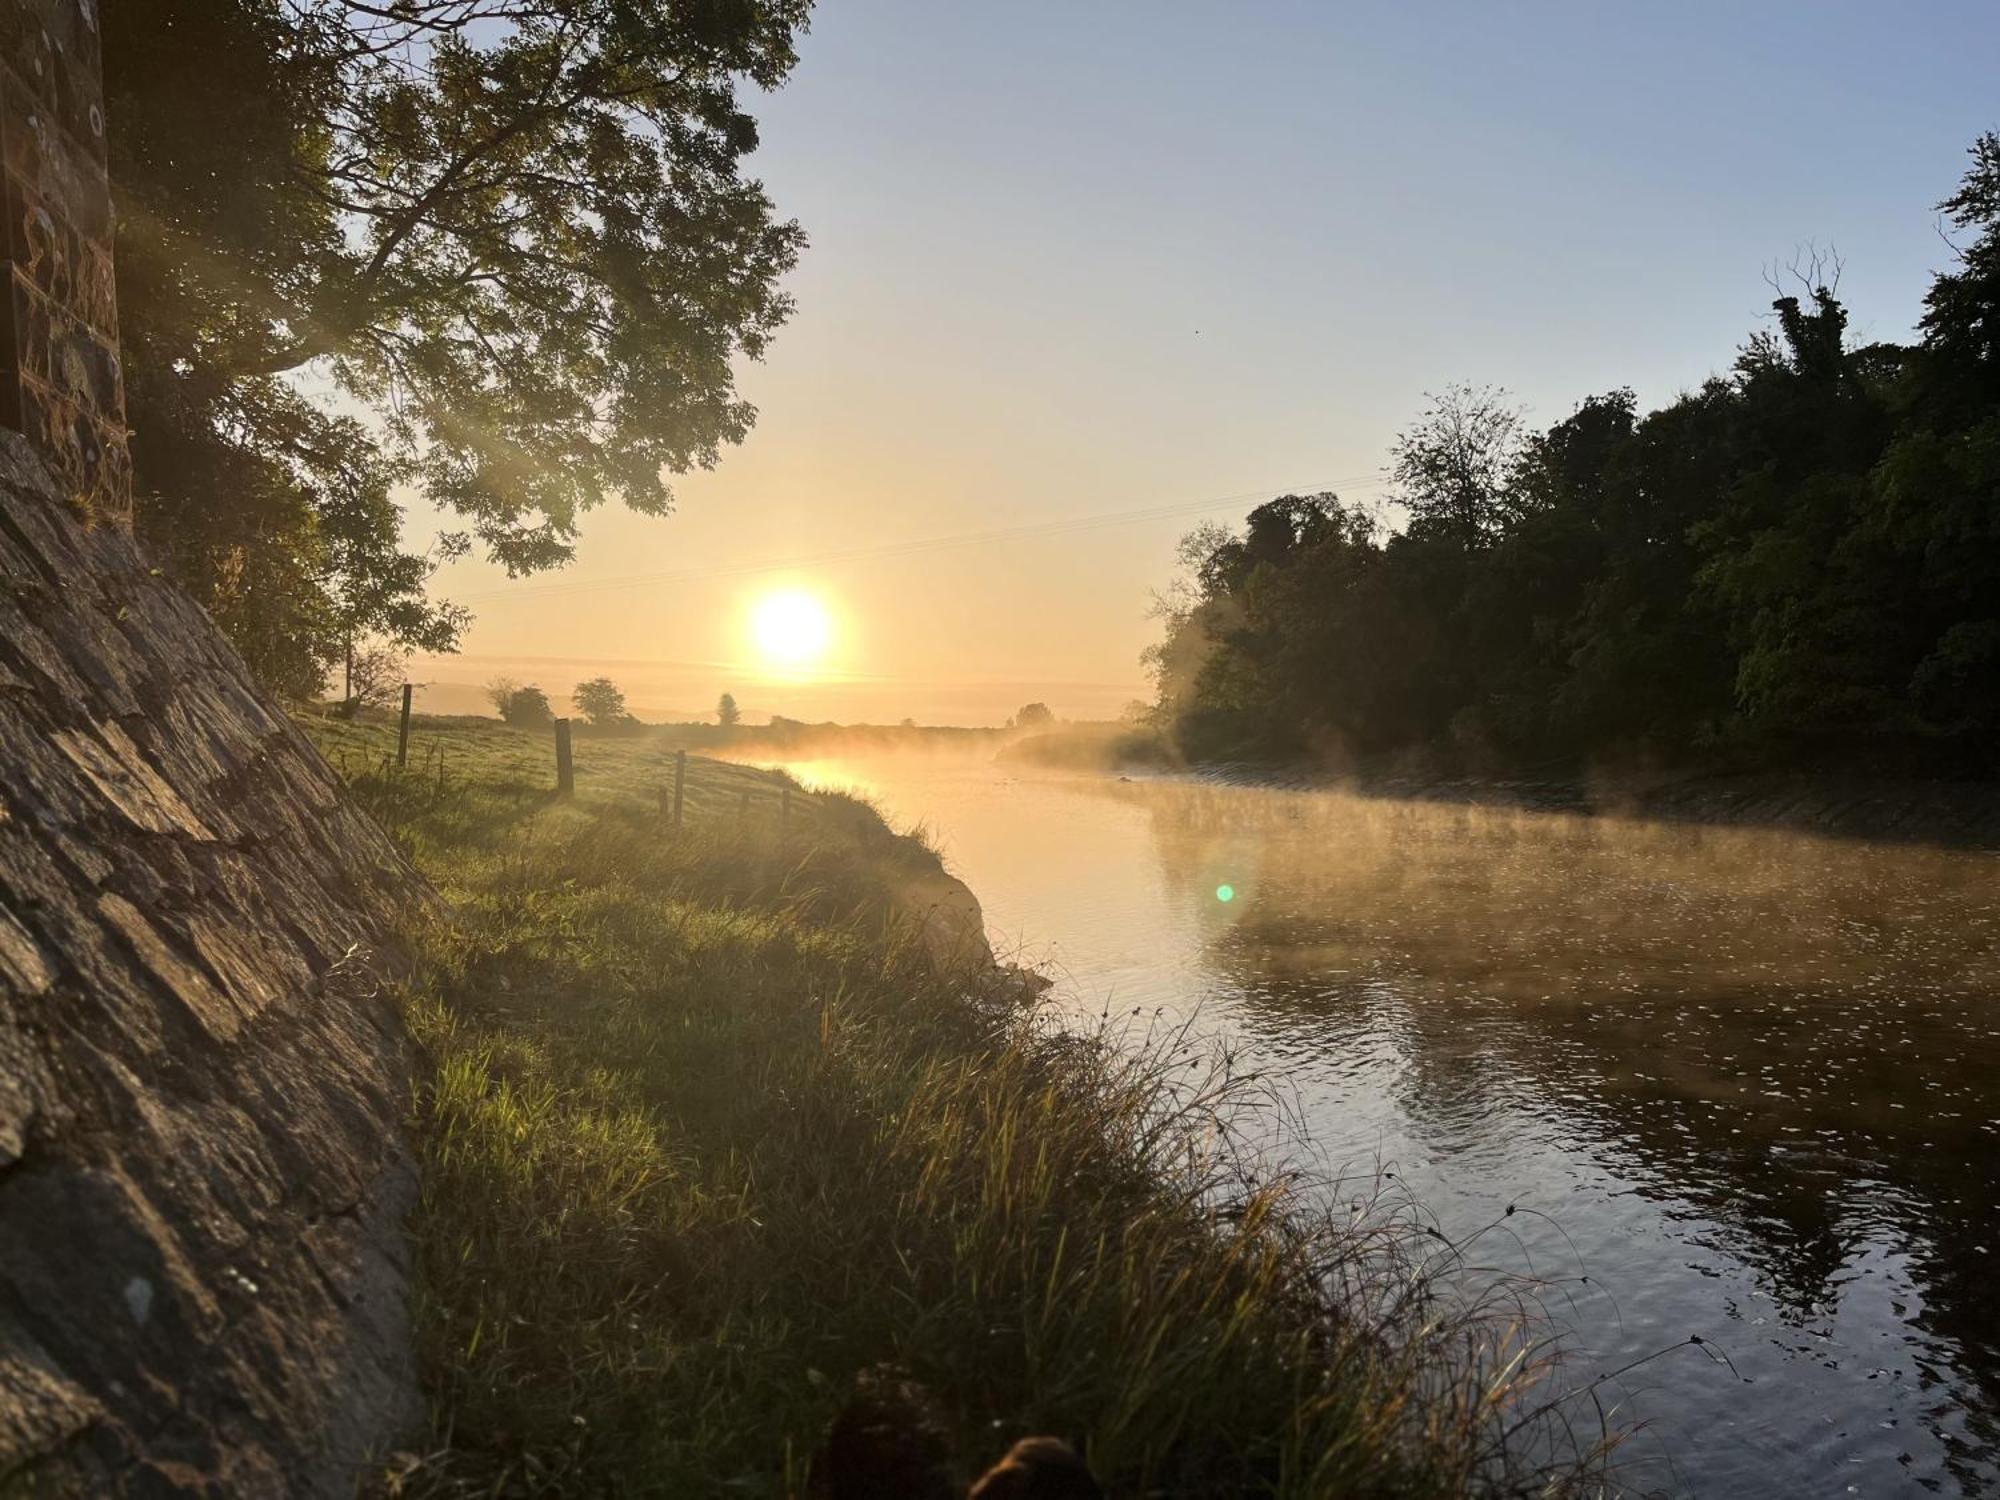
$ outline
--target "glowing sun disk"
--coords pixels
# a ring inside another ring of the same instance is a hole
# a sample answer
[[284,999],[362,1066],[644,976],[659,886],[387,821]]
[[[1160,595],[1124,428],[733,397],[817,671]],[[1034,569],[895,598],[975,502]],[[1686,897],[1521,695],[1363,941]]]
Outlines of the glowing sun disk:
[[803,590],[790,589],[766,595],[755,603],[751,617],[751,633],[757,649],[767,663],[788,668],[807,667],[824,655],[832,634],[832,620],[823,602]]

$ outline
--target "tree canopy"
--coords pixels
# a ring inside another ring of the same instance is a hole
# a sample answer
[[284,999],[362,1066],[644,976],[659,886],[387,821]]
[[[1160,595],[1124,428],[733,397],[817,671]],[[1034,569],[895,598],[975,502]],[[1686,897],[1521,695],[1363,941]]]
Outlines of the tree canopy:
[[[105,55],[121,317],[142,528],[268,679],[285,688],[314,687],[350,635],[373,632],[406,647],[449,648],[467,618],[424,597],[430,568],[476,543],[515,575],[567,561],[582,513],[609,497],[651,514],[670,507],[669,475],[713,464],[755,416],[733,386],[732,361],[760,354],[791,308],[778,286],[804,241],[742,167],[758,136],[738,89],[777,87],[791,70],[810,0],[647,6],[623,0],[154,0],[107,17]],[[405,484],[446,518],[447,531],[424,552],[403,550],[396,488]]]
[[485,690],[487,698],[503,721],[514,727],[532,729],[548,728],[554,721],[553,708],[545,692],[537,685],[523,685],[510,678],[500,677],[489,682]]
[[1629,389],[1595,395],[1545,431],[1526,432],[1503,394],[1459,387],[1438,398],[1393,448],[1392,469],[1409,524],[1397,531],[1330,495],[1286,496],[1253,510],[1242,533],[1208,527],[1184,543],[1185,581],[1164,601],[1165,639],[1148,654],[1162,695],[1157,715],[1195,758],[1325,753],[1491,769],[1661,756],[1989,775],[2000,769],[2000,158],[2000,136],[1980,139],[1960,190],[1940,207],[1962,242],[1954,265],[1935,277],[1915,344],[1855,344],[1830,257],[1798,265],[1728,373],[1644,415]]
[[576,709],[587,717],[593,725],[617,724],[627,718],[625,695],[609,677],[599,677],[576,685],[571,700]]

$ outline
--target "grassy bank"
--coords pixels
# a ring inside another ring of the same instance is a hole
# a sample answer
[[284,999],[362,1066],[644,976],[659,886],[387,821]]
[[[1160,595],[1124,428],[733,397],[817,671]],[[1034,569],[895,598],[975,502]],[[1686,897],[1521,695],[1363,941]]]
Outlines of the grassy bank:
[[685,827],[676,835],[657,810],[671,760],[648,741],[580,742],[576,799],[553,803],[546,745],[498,727],[419,727],[408,774],[384,771],[389,726],[310,722],[310,730],[453,907],[423,934],[407,1011],[422,1054],[412,1124],[422,1163],[417,1314],[433,1426],[393,1479],[408,1494],[802,1495],[810,1456],[861,1370],[897,1366],[936,1396],[958,1466],[968,1475],[1029,1431],[1073,1439],[1116,1495],[1444,1496],[1586,1487],[1506,1458],[1498,1445],[1519,1376],[1504,1329],[1428,1297],[1404,1225],[1307,1212],[1293,1185],[1242,1180],[1214,1125],[1254,1084],[1186,1052],[1124,1062],[1109,1048],[1061,1038],[970,966],[938,963],[898,896],[913,876],[936,878],[935,856],[846,798],[798,795],[781,844],[776,781],[750,769],[691,759]]

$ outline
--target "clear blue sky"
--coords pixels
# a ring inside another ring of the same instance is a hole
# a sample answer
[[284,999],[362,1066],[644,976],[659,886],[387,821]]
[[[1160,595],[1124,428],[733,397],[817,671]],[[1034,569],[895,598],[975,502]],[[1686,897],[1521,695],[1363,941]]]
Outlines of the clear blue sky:
[[[1770,301],[1761,270],[1809,240],[1837,247],[1858,337],[1907,337],[1930,273],[1945,257],[1931,206],[1952,189],[1973,136],[2000,125],[2000,5],[1071,3],[830,0],[818,13],[793,82],[758,105],[765,140],[755,167],[814,242],[791,285],[800,314],[743,384],[764,415],[748,445],[681,485],[681,510],[663,522],[598,511],[563,594],[507,589],[480,597],[465,679],[510,656],[554,655],[548,687],[583,661],[621,662],[641,705],[697,708],[731,685],[750,707],[842,717],[996,718],[1030,695],[1077,714],[1105,711],[1137,689],[1148,592],[1170,574],[1172,541],[1195,514],[1078,533],[804,565],[778,577],[727,570],[885,543],[1378,475],[1388,443],[1432,389],[1454,379],[1506,385],[1545,423],[1591,392],[1628,384],[1651,406],[1724,367]],[[740,637],[743,608],[778,580],[824,593],[842,625],[827,682],[757,681]],[[497,589],[492,572],[465,564],[446,581],[461,596]],[[601,587],[624,575],[672,569],[701,575],[644,587]]]

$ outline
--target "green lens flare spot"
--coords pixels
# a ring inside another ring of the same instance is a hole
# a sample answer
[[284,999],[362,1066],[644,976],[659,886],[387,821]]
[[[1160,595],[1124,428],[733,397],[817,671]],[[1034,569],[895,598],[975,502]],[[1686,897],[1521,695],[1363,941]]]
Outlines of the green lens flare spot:
[[1228,903],[1234,899],[1235,893],[1233,886],[1225,883],[1218,886],[1215,892],[1216,899],[1221,902]]

